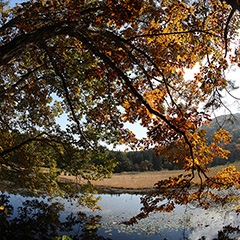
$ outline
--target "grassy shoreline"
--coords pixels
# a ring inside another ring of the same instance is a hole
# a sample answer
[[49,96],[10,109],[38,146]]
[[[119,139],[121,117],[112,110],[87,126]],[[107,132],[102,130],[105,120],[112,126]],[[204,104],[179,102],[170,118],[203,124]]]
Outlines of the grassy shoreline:
[[[138,191],[144,190],[148,190],[154,188],[154,184],[161,180],[167,179],[170,177],[174,177],[186,173],[181,170],[171,170],[173,171],[165,170],[161,171],[135,172],[129,172],[117,173],[113,174],[111,178],[106,178],[102,180],[96,181],[92,181],[93,186],[99,189],[109,189],[118,192],[118,190],[140,190]],[[70,183],[85,184],[88,182],[78,177],[70,176],[66,176],[62,173],[59,177],[59,181],[61,182]],[[235,166],[238,171],[240,171],[240,162],[236,163],[222,166],[217,166],[210,169],[208,176],[213,176],[223,168],[230,166]],[[200,179],[196,176],[194,179],[194,183],[199,183]]]

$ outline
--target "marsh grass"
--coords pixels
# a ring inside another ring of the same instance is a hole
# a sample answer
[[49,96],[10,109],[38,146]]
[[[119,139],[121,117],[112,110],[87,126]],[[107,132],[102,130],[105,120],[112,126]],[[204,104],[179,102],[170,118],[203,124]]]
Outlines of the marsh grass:
[[[170,177],[175,177],[179,175],[185,173],[181,170],[171,170],[173,171],[166,170],[161,171],[157,171],[139,172],[126,172],[113,174],[111,178],[109,178],[97,181],[92,181],[93,186],[98,187],[110,188],[135,189],[146,189],[153,188],[155,183],[161,180],[167,179]],[[61,182],[70,182],[75,183],[86,184],[87,182],[79,177],[77,178],[73,176],[70,176],[62,174],[58,177]],[[235,166],[238,171],[240,171],[240,161],[235,163],[222,166],[218,166],[210,168],[210,170],[207,175],[209,176],[213,176],[223,168],[230,166]],[[196,176],[194,180],[195,183],[199,183],[200,179]]]

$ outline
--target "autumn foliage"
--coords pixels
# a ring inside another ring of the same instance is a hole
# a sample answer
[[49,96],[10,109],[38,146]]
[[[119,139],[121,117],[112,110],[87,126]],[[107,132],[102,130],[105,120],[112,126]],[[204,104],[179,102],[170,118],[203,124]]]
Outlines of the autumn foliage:
[[[222,128],[212,136],[212,142],[206,140],[206,131],[200,128],[211,121],[210,112],[222,105],[222,92],[234,89],[234,84],[226,78],[226,71],[233,65],[239,66],[239,45],[238,41],[239,19],[237,12],[229,18],[232,7],[232,1],[225,2],[216,0],[198,1],[106,0],[102,1],[86,0],[43,0],[25,2],[11,9],[1,8],[0,47],[0,102],[0,148],[1,178],[14,180],[34,189],[44,188],[51,192],[58,188],[57,177],[60,170],[66,170],[70,173],[90,180],[108,176],[115,165],[114,161],[106,157],[104,144],[125,144],[136,149],[146,149],[154,147],[156,154],[178,163],[184,171],[184,175],[157,183],[155,193],[143,199],[144,209],[144,216],[153,211],[172,211],[174,203],[185,204],[197,199],[202,206],[208,206],[207,194],[213,201],[221,201],[218,195],[208,189],[234,188],[239,185],[239,173],[232,167],[224,169],[213,178],[208,177],[208,165],[216,156],[227,158],[229,152],[220,147],[219,142],[228,143],[232,137]],[[138,122],[147,129],[147,137],[138,140],[132,131],[124,127],[126,122],[134,123]],[[196,174],[202,181],[196,192],[190,193],[189,189]],[[189,79],[184,76],[186,70],[197,66],[195,76]],[[62,116],[67,119],[66,129],[59,125],[57,119]],[[167,204],[158,206],[164,198],[168,200]],[[50,172],[43,172],[42,167],[50,168]]]

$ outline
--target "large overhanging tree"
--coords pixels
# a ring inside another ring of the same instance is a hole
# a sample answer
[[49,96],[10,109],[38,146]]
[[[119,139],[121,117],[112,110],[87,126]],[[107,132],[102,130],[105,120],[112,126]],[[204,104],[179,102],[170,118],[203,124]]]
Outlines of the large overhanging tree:
[[[58,185],[56,180],[58,173],[55,169],[66,170],[72,174],[81,176],[88,179],[96,179],[108,175],[114,166],[114,162],[106,157],[103,145],[121,143],[142,149],[155,147],[156,155],[161,155],[170,161],[178,162],[185,175],[159,182],[154,193],[142,200],[144,205],[143,211],[133,222],[156,210],[172,210],[175,203],[184,204],[197,199],[201,205],[207,207],[209,199],[223,203],[236,199],[233,195],[219,196],[215,191],[239,186],[240,174],[232,167],[224,169],[214,177],[208,177],[208,165],[215,156],[226,157],[228,153],[218,145],[222,140],[225,144],[231,139],[223,128],[215,134],[209,143],[206,139],[206,132],[200,128],[210,122],[209,112],[222,105],[222,91],[231,91],[234,87],[234,83],[226,79],[225,73],[232,64],[239,64],[239,44],[237,39],[239,30],[238,1],[229,1],[205,0],[201,1],[137,0],[105,0],[101,1],[87,0],[43,0],[26,2],[9,10],[1,7],[0,50],[0,112],[0,177],[36,189],[57,190]],[[124,127],[125,122],[133,123],[138,122],[147,130],[147,138],[138,140],[131,131]],[[199,65],[199,69],[192,79],[184,79],[184,71],[193,67]],[[195,176],[200,177],[200,185],[195,193],[188,190]],[[64,113],[69,121],[65,129],[58,125],[56,121]],[[165,205],[160,205],[163,198],[168,200]],[[49,171],[43,171],[43,167],[48,167]]]

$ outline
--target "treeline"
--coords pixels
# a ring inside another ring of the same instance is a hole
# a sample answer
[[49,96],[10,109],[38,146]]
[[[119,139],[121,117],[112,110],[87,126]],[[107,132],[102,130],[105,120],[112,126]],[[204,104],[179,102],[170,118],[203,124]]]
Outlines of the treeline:
[[118,173],[122,172],[137,171],[141,172],[144,171],[157,171],[165,169],[171,170],[175,170],[178,169],[178,165],[175,163],[170,162],[161,157],[155,157],[154,152],[154,150],[150,149],[151,150],[143,151],[133,151],[129,152],[113,151],[109,152],[109,157],[114,158],[116,158],[118,165],[115,167],[114,172]]
[[[116,158],[118,164],[115,169],[114,172],[118,173],[122,172],[137,171],[157,171],[165,169],[170,170],[178,170],[178,164],[166,161],[163,157],[155,157],[154,150],[151,149],[146,151],[133,151],[129,152],[113,151],[109,152],[109,157]],[[208,140],[211,141],[211,135],[212,135],[222,127],[230,132],[228,133],[233,136],[232,141],[226,145],[221,146],[230,151],[229,157],[228,159],[216,158],[214,160],[210,165],[210,167],[220,165],[226,165],[224,164],[240,161],[240,114],[236,114],[230,118],[225,115],[214,119],[210,126],[205,126],[204,129],[206,129],[208,133],[207,136]]]

